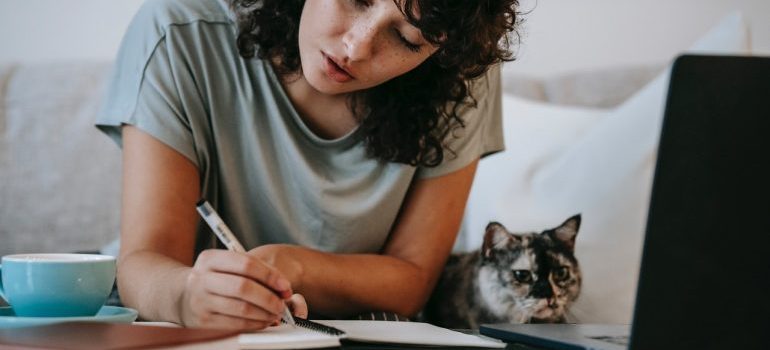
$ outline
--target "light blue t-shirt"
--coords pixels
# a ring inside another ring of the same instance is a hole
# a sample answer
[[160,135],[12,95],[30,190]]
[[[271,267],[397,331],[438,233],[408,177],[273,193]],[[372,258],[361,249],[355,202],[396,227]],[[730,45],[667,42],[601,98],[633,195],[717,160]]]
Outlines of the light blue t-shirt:
[[[410,185],[415,179],[439,176],[458,170],[480,157],[503,149],[499,71],[497,67],[472,87],[479,107],[463,109],[462,117],[467,125],[450,144],[454,154],[447,152],[443,163],[437,167],[423,168],[369,158],[357,129],[337,140],[322,139],[310,130],[293,107],[272,67],[259,59],[243,59],[238,53],[233,15],[223,0],[149,0],[137,13],[124,37],[96,125],[121,145],[121,125],[130,124],[153,136],[182,154],[198,167],[201,178],[201,193],[221,215],[247,249],[270,243],[289,243],[337,253],[375,253],[382,250]],[[216,240],[204,223],[198,226],[196,250],[211,247]]]

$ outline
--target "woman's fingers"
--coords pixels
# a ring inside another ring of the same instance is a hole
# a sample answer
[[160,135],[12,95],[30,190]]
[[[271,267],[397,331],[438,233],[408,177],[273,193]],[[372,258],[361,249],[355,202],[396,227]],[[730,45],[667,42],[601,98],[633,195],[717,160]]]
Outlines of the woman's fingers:
[[293,315],[302,318],[307,319],[309,313],[307,303],[304,297],[300,294],[293,294],[286,302],[289,308]]
[[211,295],[208,299],[208,311],[213,314],[217,314],[267,323],[271,323],[277,320],[280,320],[280,315],[268,312],[262,308],[256,306],[249,302],[238,299],[216,295]]
[[[302,318],[307,320],[308,316],[308,309],[307,304],[305,299],[302,295],[298,294],[293,294],[287,301],[286,299],[286,304],[289,308],[293,316]],[[270,326],[276,326],[280,325],[281,321],[280,319],[272,323]]]
[[196,265],[200,264],[202,268],[208,269],[214,271],[235,274],[252,279],[264,285],[276,293],[283,298],[289,297],[292,293],[290,282],[278,270],[262,261],[258,258],[244,253],[238,253],[224,250],[210,249],[202,252],[199,256]]
[[227,328],[246,330],[255,330],[264,328],[280,317],[246,301],[214,294],[208,291],[203,281],[208,280],[206,275],[189,278],[183,298],[183,306],[180,315],[183,324],[188,327]]
[[284,303],[275,293],[264,286],[250,279],[241,276],[223,273],[214,272],[202,275],[202,282],[205,289],[208,293],[221,296],[244,301],[264,310],[265,312],[275,316],[279,316],[283,313]]
[[[283,299],[291,297],[291,287],[288,281],[279,271],[255,257],[246,254],[222,250],[207,250],[200,254],[188,276],[181,317],[185,325],[223,328],[254,329],[264,328],[278,321],[287,306]],[[307,310],[304,298],[297,310]]]

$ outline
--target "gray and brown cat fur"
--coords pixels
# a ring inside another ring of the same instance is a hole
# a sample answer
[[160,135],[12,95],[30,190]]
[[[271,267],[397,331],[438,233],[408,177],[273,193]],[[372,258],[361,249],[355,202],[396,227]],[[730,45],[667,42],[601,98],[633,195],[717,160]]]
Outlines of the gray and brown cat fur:
[[537,233],[512,234],[501,224],[494,222],[487,225],[482,248],[473,252],[451,255],[431,297],[422,313],[422,320],[444,327],[474,329],[484,323],[564,323],[567,310],[579,295],[581,284],[581,274],[574,252],[575,240],[581,221],[580,215],[575,215],[557,227]]

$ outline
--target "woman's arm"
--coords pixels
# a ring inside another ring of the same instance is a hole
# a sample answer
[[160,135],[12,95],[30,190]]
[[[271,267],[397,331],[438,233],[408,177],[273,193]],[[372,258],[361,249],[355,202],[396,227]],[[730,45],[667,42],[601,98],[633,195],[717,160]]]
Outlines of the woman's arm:
[[[194,207],[200,195],[198,170],[192,162],[176,151],[149,135],[131,126],[123,126],[123,189],[121,227],[121,247],[118,263],[118,285],[123,303],[138,310],[143,319],[168,321],[191,326],[204,326],[234,328],[263,328],[277,320],[285,307],[282,300],[291,297],[291,286],[280,272],[251,255],[220,250],[205,250],[193,264],[196,226],[200,220]],[[295,312],[302,315],[307,312],[301,299],[291,299],[302,304]]]
[[381,254],[331,254],[292,245],[267,245],[253,249],[250,253],[277,267],[289,277],[295,290],[306,297],[311,310],[328,316],[343,317],[366,311],[389,311],[408,316],[414,315],[420,310],[432,291],[454,243],[461,221],[477,164],[477,160],[464,168],[444,176],[416,181],[410,188],[388,241]]

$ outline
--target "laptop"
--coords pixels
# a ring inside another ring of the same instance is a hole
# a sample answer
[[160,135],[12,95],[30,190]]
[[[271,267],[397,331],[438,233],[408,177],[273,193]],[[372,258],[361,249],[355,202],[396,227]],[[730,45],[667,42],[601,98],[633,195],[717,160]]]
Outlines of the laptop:
[[677,58],[673,65],[664,115],[647,221],[633,320],[631,325],[557,324],[485,324],[480,327],[481,334],[508,341],[555,349],[770,349],[770,194],[770,57],[745,57],[686,55]]

